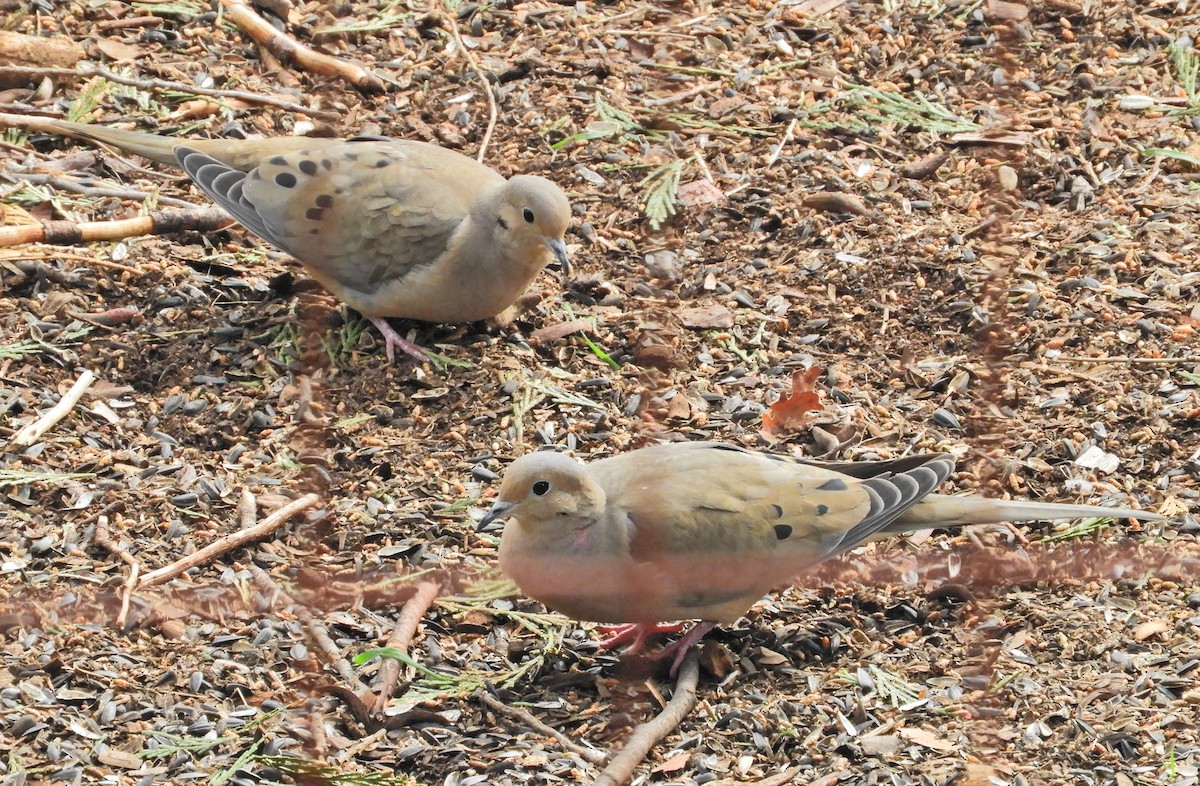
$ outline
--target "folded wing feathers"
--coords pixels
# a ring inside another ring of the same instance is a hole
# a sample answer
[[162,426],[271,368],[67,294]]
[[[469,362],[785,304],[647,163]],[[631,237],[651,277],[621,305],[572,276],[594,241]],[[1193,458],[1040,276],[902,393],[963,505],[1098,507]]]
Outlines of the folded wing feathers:
[[954,459],[948,456],[936,456],[922,465],[898,474],[889,473],[865,480],[862,484],[870,501],[869,511],[857,524],[845,531],[833,546],[830,553],[840,553],[856,547],[887,527],[906,511],[946,480],[954,469]]
[[245,227],[258,236],[278,244],[275,233],[268,228],[257,209],[245,198],[244,191],[246,173],[230,167],[214,158],[192,148],[181,146],[176,149],[177,159],[180,165],[200,188]]

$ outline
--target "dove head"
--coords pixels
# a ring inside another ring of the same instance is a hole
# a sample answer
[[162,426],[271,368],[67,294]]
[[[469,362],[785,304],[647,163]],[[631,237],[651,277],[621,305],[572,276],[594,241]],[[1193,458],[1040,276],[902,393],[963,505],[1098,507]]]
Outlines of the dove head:
[[554,183],[543,177],[531,175],[516,175],[503,185],[495,204],[493,244],[511,258],[535,262],[538,268],[545,266],[549,254],[560,263],[564,283],[570,272],[564,237],[571,215],[570,207],[566,194]]
[[494,521],[512,518],[529,534],[540,534],[546,537],[567,536],[594,523],[603,513],[606,504],[605,493],[589,476],[580,463],[562,454],[551,452],[539,452],[525,455],[513,462],[506,471],[497,500],[479,525],[480,529]]

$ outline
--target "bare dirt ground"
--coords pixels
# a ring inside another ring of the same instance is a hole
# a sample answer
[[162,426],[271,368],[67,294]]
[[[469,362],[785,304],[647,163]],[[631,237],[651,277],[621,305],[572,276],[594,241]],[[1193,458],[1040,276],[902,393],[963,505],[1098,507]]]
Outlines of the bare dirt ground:
[[[599,3],[271,3],[292,38],[369,67],[384,89],[363,92],[338,77],[276,62],[206,2],[1,2],[8,30],[67,37],[114,74],[275,96],[322,114],[93,77],[6,73],[0,108],[185,135],[382,133],[431,141],[475,155],[490,124],[484,77],[498,98],[486,162],[504,173],[540,172],[566,188],[577,214],[569,237],[576,276],[564,292],[548,271],[506,326],[396,324],[446,357],[440,364],[385,363],[375,331],[240,228],[68,245],[24,244],[0,249],[0,440],[39,419],[86,370],[98,377],[78,406],[30,447],[6,444],[0,478],[0,769],[4,783],[574,783],[594,781],[605,765],[585,751],[619,750],[675,691],[658,666],[596,650],[597,633],[515,597],[494,570],[495,537],[473,531],[509,459],[547,443],[596,457],[667,439],[707,438],[840,460],[951,450],[962,457],[952,488],[982,494],[1150,507],[1172,517],[1163,525],[1094,522],[950,534],[870,547],[764,601],[706,647],[696,706],[636,769],[637,782],[793,782],[811,784],[1188,784],[1197,783],[1200,638],[1196,521],[1200,447],[1200,268],[1197,257],[1197,19],[1186,2],[897,2]],[[1,149],[5,222],[113,220],[203,197],[175,175],[83,144],[10,130]],[[797,370],[818,363],[825,408],[808,427],[768,440],[760,419]],[[262,537],[152,586],[138,580],[309,493],[316,502]],[[126,193],[118,198],[29,182],[20,172],[78,178]],[[561,731],[574,747],[481,700],[485,693]],[[412,658],[352,662],[391,640]],[[396,629],[405,605],[421,617],[410,645]],[[383,714],[371,691],[392,672]]]

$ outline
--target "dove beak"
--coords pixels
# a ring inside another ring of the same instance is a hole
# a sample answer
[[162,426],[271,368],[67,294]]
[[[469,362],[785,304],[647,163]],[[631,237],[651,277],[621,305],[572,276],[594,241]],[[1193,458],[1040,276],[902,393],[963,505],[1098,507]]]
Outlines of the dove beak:
[[561,281],[565,287],[570,275],[570,265],[566,247],[564,241],[560,239],[549,239],[548,244],[555,258],[559,263],[561,271]]
[[475,531],[478,532],[482,531],[494,522],[505,520],[516,503],[499,500],[493,504],[489,510],[480,521],[476,524]]

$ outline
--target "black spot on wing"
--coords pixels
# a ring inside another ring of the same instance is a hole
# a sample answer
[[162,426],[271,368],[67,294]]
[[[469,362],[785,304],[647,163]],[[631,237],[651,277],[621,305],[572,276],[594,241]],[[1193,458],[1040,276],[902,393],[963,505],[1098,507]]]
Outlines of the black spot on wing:
[[790,537],[793,533],[793,529],[791,526],[783,524],[774,525],[774,531],[777,539],[784,540]]
[[316,162],[312,160],[305,159],[300,161],[297,165],[301,172],[309,176],[315,175],[318,170],[318,166]]
[[845,481],[839,478],[832,478],[819,485],[816,490],[821,491],[844,491],[847,489],[847,485]]
[[782,518],[784,513],[783,507],[777,504],[771,505],[775,518]]
[[829,510],[828,505],[822,504],[818,504],[815,508],[815,514],[818,516],[823,516],[827,514]]

